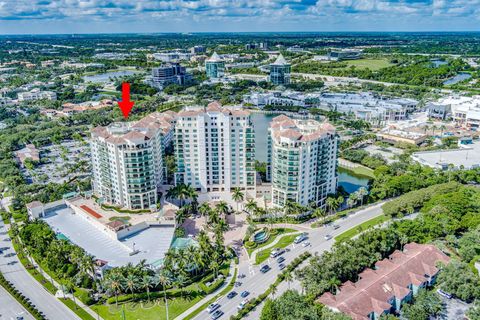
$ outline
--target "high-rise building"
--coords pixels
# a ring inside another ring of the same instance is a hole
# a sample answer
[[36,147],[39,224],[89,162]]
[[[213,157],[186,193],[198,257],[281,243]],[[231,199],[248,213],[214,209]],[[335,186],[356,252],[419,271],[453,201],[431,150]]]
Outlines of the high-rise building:
[[159,67],[152,69],[152,73],[151,84],[155,87],[161,89],[170,84],[175,84],[184,85],[189,83],[192,79],[192,75],[186,72],[186,68],[182,66],[178,63],[172,63],[168,64],[165,64]]
[[214,52],[212,56],[208,59],[205,61],[206,73],[207,77],[211,79],[215,79],[223,77],[225,72],[225,67],[224,62],[216,52]]
[[337,137],[335,129],[332,125],[312,120],[303,120],[291,119],[283,114],[273,119],[270,125],[269,134],[267,173],[272,182],[272,201],[275,206],[283,207],[288,199],[303,205],[307,205],[313,202],[324,208],[327,195],[336,192],[337,182],[336,170],[337,164]]
[[253,125],[248,111],[233,107],[229,108],[223,107],[217,102],[212,102],[206,108],[196,107],[187,108],[178,114],[175,129],[175,154],[177,166],[176,183],[182,183],[191,185],[201,192],[229,192],[236,187],[246,190],[255,190],[255,171],[254,167],[255,159],[254,152],[255,136]]
[[171,141],[173,134],[173,125],[176,113],[169,112],[165,113],[153,113],[137,122],[121,123],[115,123],[105,127],[98,127],[91,130],[91,147],[93,170],[93,185],[94,193],[105,202],[113,205],[130,209],[146,209],[157,203],[157,188],[164,183],[166,175],[163,158],[165,148]]
[[270,70],[269,79],[272,84],[277,85],[285,85],[290,84],[290,80],[291,66],[285,59],[281,53],[277,58],[274,63],[270,64]]
[[199,45],[195,46],[190,48],[190,53],[193,54],[202,54],[206,52],[206,50],[205,46]]

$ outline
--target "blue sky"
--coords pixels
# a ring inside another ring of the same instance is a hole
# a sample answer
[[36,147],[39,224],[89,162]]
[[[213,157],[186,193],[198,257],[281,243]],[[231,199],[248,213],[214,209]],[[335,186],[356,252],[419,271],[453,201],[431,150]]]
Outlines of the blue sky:
[[263,31],[480,31],[480,0],[191,0],[187,1],[173,0],[0,0],[0,34],[41,33],[98,33],[121,32],[179,32],[242,31],[246,32]]

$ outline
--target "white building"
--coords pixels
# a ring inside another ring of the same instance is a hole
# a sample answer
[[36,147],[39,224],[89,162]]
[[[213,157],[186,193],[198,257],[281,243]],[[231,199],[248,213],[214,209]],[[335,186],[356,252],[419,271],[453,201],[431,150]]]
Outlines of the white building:
[[166,177],[163,158],[165,147],[171,140],[173,133],[174,113],[153,113],[135,123],[114,123],[107,127],[99,127],[92,129],[91,149],[92,153],[94,193],[108,203],[114,205],[131,209],[145,209],[157,204],[157,188],[163,184]]
[[247,191],[247,193],[255,194],[255,182],[254,155],[255,135],[249,112],[236,107],[226,108],[216,102],[212,102],[206,108],[200,107],[188,107],[178,114],[175,129],[175,153],[177,164],[176,183],[183,183],[192,186],[201,192],[229,192],[237,187]]
[[44,100],[42,99],[51,100],[56,100],[57,97],[55,92],[49,91],[41,91],[38,89],[34,89],[28,92],[20,92],[16,95],[18,95],[18,101],[25,101]]
[[244,97],[244,102],[252,104],[258,107],[262,107],[267,105],[274,106],[295,106],[305,108],[313,107],[329,111],[335,111],[353,116],[357,119],[364,120],[374,125],[382,125],[388,122],[398,121],[407,119],[408,113],[412,112],[416,109],[418,102],[412,99],[389,99],[377,96],[369,92],[357,93],[304,93],[289,90],[285,91],[273,91],[261,93],[255,92]]
[[451,116],[454,121],[459,125],[468,128],[476,128],[480,127],[480,95],[470,97],[464,96],[452,95],[440,99],[434,104],[438,106],[443,106],[451,112]]
[[269,130],[268,165],[267,169],[272,181],[272,204],[283,208],[288,199],[305,206],[314,201],[318,205],[324,207],[327,195],[336,192],[337,182],[336,168],[337,164],[337,150],[338,140],[335,129],[332,125],[312,120],[294,120],[282,114],[272,120]]

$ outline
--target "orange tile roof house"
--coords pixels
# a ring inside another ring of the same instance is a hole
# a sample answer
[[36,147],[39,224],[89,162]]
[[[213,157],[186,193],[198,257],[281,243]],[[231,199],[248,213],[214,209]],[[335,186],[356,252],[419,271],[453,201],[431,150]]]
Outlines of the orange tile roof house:
[[423,245],[415,243],[406,244],[403,251],[397,250],[387,258],[377,262],[374,269],[366,269],[359,276],[359,280],[355,283],[348,281],[342,285],[336,295],[326,292],[317,301],[338,312],[342,312],[350,316],[354,320],[378,320],[382,314],[395,313],[399,311],[403,303],[408,301],[418,292],[419,288],[428,287],[434,283],[439,270],[436,266],[437,262],[449,263],[450,258],[433,245]]

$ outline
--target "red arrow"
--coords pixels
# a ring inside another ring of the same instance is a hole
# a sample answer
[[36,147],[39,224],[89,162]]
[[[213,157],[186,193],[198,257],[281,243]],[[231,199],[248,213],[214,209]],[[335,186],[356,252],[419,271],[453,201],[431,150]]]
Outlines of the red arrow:
[[122,112],[125,119],[128,119],[129,114],[133,107],[134,103],[133,101],[130,101],[130,84],[125,82],[123,83],[122,84],[122,101],[119,101],[118,104]]

